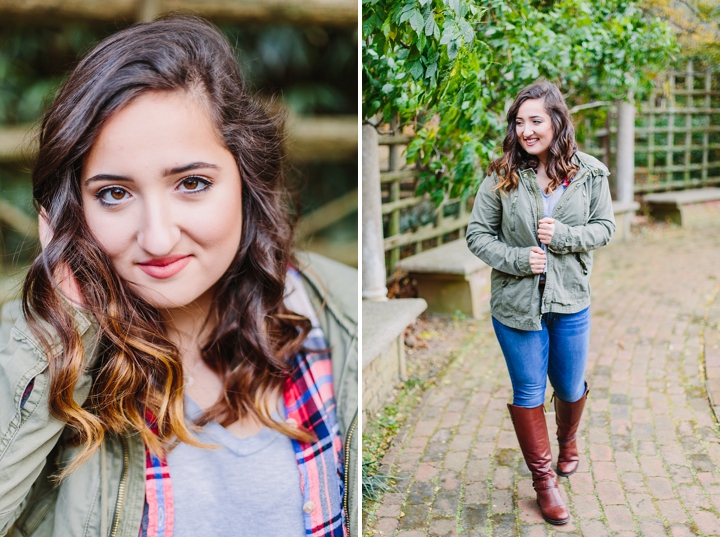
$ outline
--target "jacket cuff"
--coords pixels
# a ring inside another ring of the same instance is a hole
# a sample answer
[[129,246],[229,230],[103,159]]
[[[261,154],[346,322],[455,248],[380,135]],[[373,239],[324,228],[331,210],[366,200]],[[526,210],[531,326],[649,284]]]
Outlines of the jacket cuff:
[[520,273],[526,276],[534,274],[530,265],[530,254],[532,250],[531,247],[519,248],[518,256],[517,267]]
[[548,247],[552,252],[563,254],[571,251],[571,244],[572,238],[569,232],[569,227],[556,219],[555,222],[555,231]]

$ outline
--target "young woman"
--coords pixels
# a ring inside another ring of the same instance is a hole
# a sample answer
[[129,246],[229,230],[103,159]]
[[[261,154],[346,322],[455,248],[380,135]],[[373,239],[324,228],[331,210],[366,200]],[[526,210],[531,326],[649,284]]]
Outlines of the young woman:
[[285,194],[281,123],[247,93],[229,43],[213,26],[192,16],[172,16],[125,29],[95,46],[67,79],[43,119],[33,181],[34,200],[39,210],[43,251],[28,272],[21,305],[6,306],[0,338],[0,535],[146,536],[347,535],[356,521],[357,317],[357,271],[316,256],[294,256]]
[[541,82],[522,89],[507,113],[508,123],[502,157],[492,162],[477,194],[466,237],[470,250],[491,267],[491,310],[493,326],[507,364],[513,389],[513,403],[508,406],[522,452],[531,473],[542,515],[550,524],[565,524],[570,516],[559,493],[556,475],[551,466],[551,451],[543,407],[547,377],[553,386],[559,447],[557,475],[568,476],[576,471],[579,460],[575,437],[588,392],[584,377],[590,333],[590,277],[592,266],[592,250],[608,243],[615,229],[607,168],[593,157],[577,151],[570,114],[559,90],[551,83]]

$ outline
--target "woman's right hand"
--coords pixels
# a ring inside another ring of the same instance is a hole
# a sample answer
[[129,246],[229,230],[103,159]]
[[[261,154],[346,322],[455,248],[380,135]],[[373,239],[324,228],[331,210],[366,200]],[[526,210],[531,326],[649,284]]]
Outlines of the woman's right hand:
[[[56,270],[54,276],[60,291],[67,299],[81,307],[85,305],[80,286],[71,269],[67,263],[62,263]],[[47,220],[45,210],[42,208],[38,218],[39,238],[43,251],[47,245],[52,240],[53,232]]]
[[542,248],[536,246],[532,246],[530,253],[530,265],[531,269],[534,274],[541,274],[545,270],[546,262],[546,255]]

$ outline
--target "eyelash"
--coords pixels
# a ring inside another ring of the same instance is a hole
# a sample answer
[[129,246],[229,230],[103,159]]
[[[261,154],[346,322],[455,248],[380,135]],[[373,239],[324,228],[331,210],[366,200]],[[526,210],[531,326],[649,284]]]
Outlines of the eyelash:
[[[108,193],[114,190],[120,190],[127,194],[129,194],[125,188],[117,186],[109,186],[101,189],[94,195],[101,205],[105,207],[115,207],[124,201],[125,198],[114,203],[106,201],[103,197]],[[184,183],[189,180],[196,180],[199,184],[204,185],[203,187],[195,190],[182,190],[180,191],[191,195],[206,191],[213,186],[212,181],[199,176],[188,176],[181,180],[177,188],[178,188]]]

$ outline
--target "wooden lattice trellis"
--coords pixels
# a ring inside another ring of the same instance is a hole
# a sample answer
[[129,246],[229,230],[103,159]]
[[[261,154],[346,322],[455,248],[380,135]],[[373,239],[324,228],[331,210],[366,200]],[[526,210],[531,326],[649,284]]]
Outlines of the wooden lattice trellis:
[[[656,87],[647,102],[641,104],[636,117],[635,140],[635,193],[642,193],[710,186],[720,184],[720,71],[711,69],[695,71],[691,61],[684,70],[673,70],[657,81]],[[615,139],[617,114],[614,108],[609,108],[607,116],[606,127],[591,133],[586,139],[583,149],[604,161],[613,169],[616,149]]]
[[447,200],[437,209],[427,195],[415,197],[418,177],[418,170],[407,167],[402,156],[404,149],[411,140],[411,136],[397,135],[381,135],[378,141],[380,146],[387,146],[387,169],[380,172],[382,196],[383,231],[386,269],[389,276],[393,276],[398,260],[440,245],[445,241],[456,239],[463,236],[470,216],[467,205],[458,199]]

